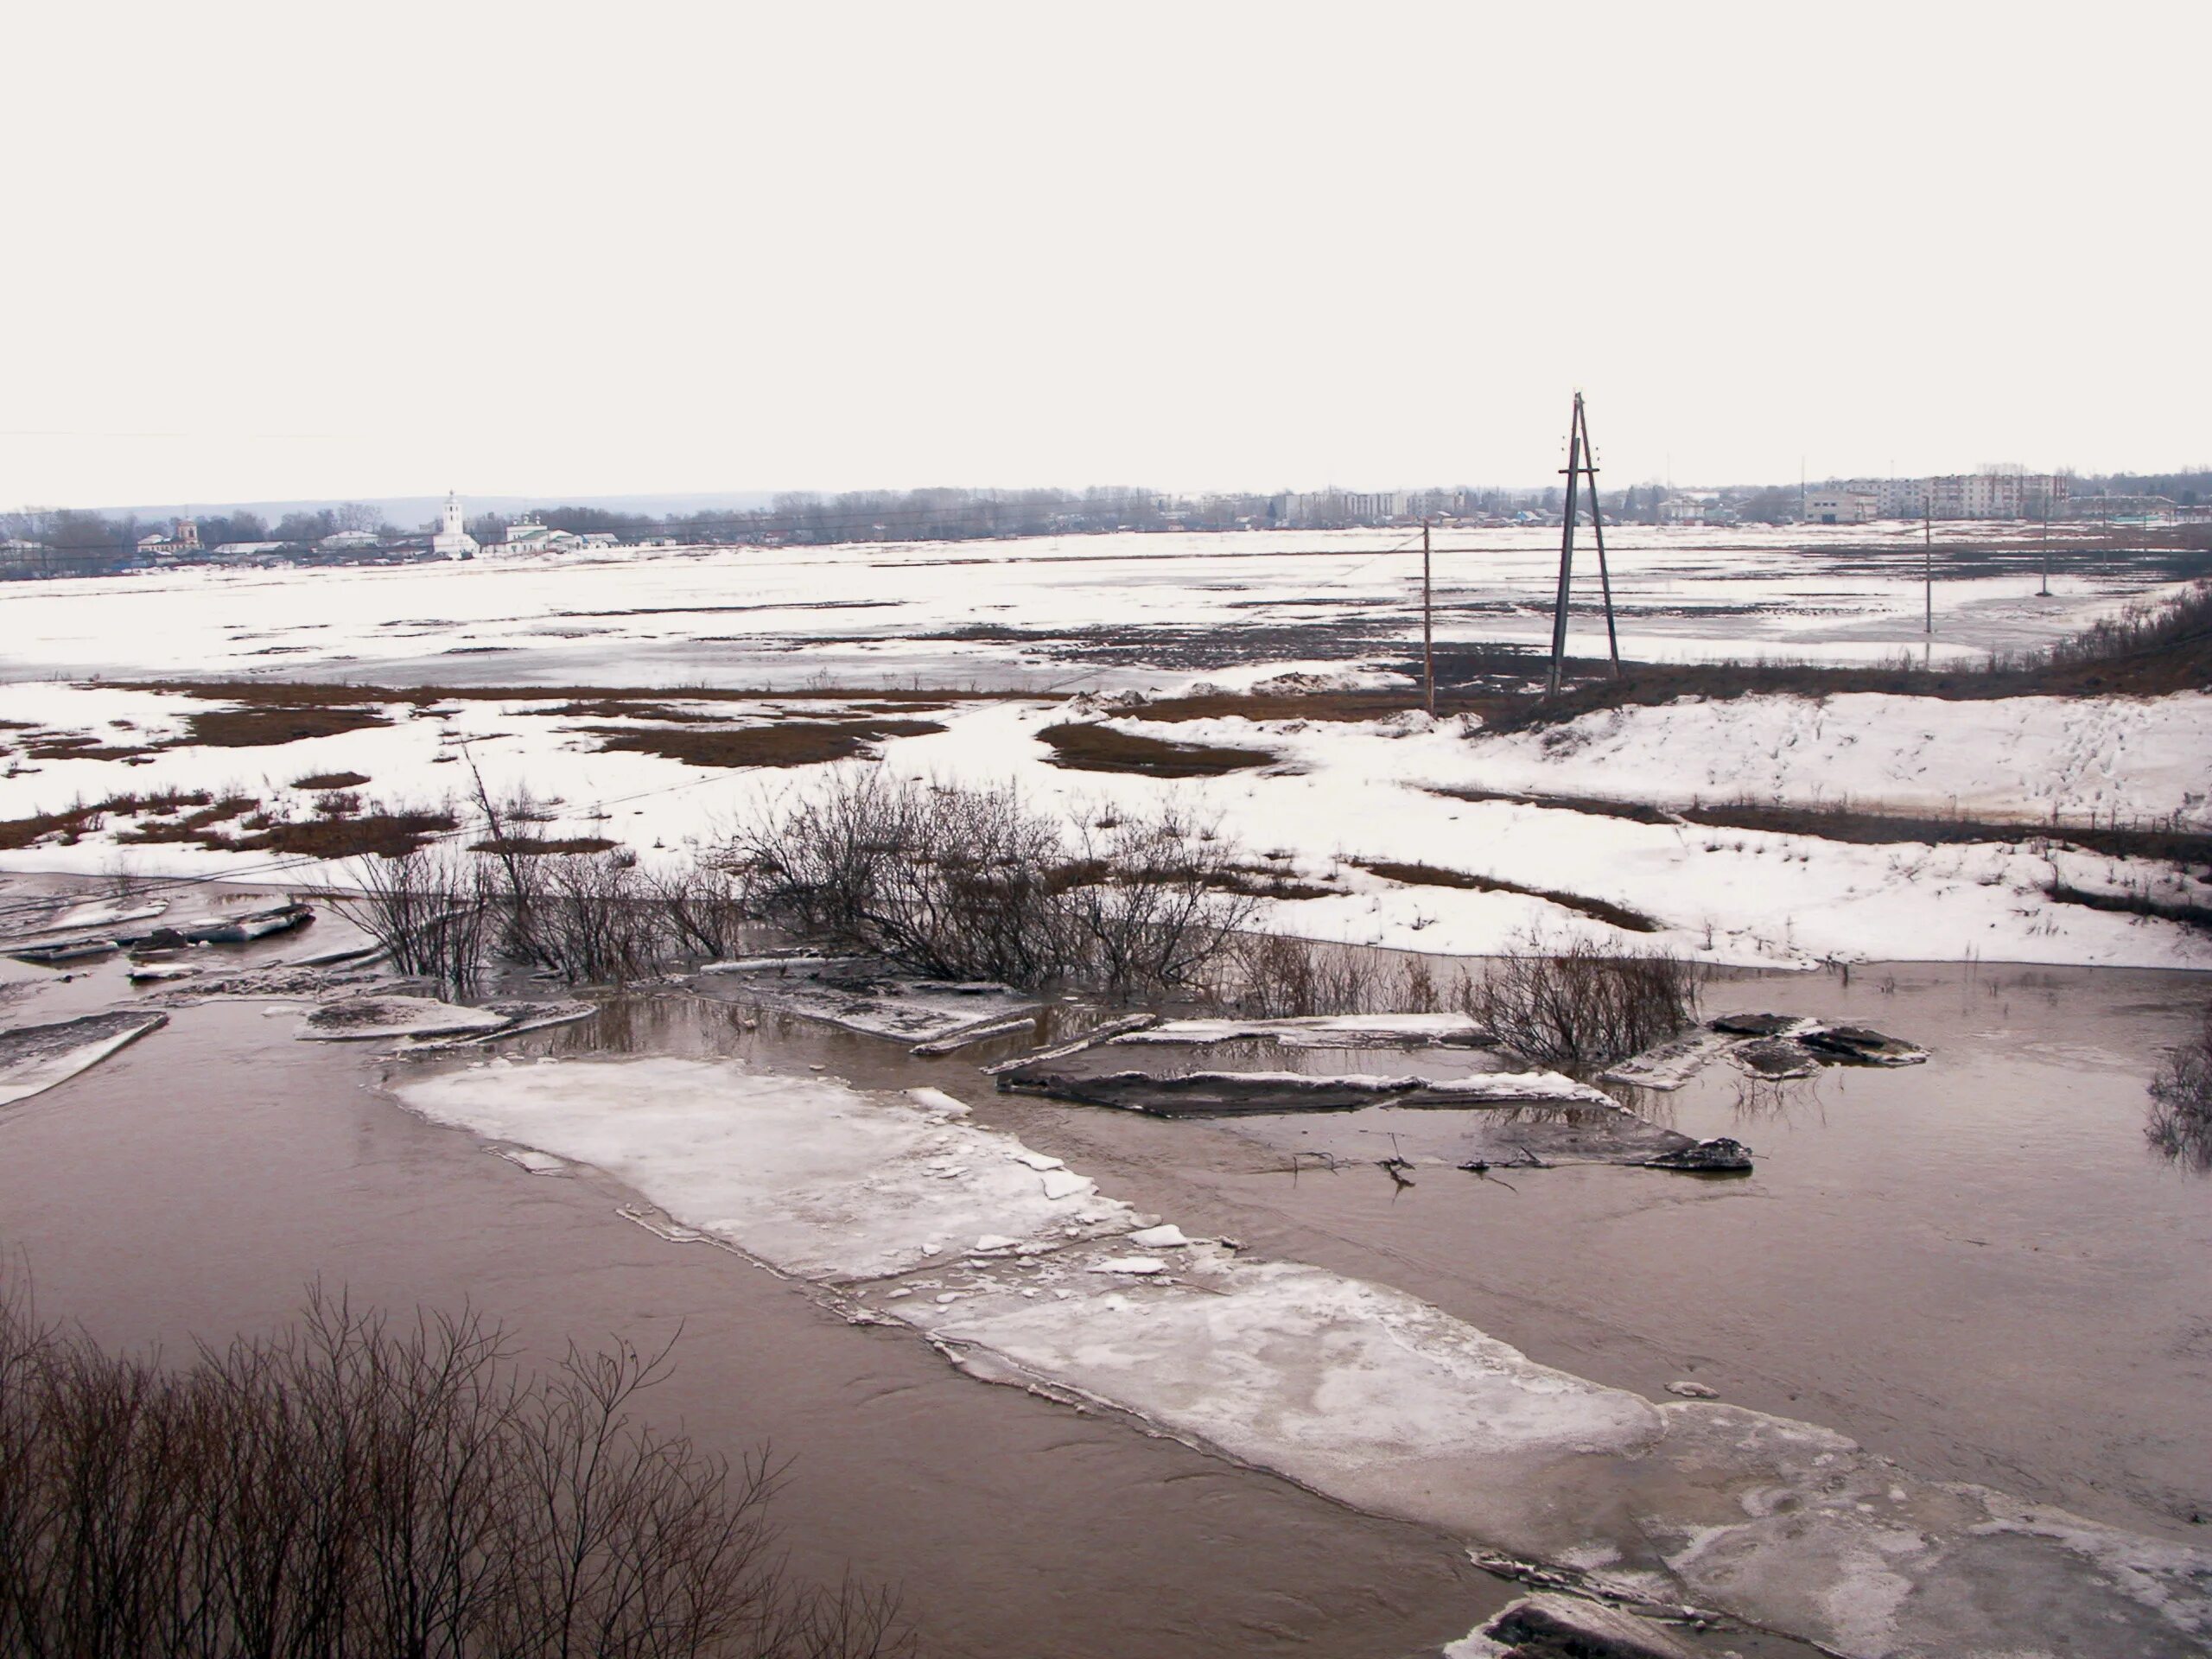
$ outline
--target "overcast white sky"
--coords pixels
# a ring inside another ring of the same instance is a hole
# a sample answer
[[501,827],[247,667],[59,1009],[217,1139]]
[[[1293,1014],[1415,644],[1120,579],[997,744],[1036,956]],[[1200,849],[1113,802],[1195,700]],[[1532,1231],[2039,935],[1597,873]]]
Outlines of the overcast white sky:
[[1211,4],[188,5],[159,3],[6,8],[8,257],[0,260],[0,506],[477,492],[565,495],[720,489],[1140,482],[1179,489],[1548,481],[1573,388],[1585,389],[1608,486],[1669,474],[1681,483],[1970,468],[1985,460],[2103,470],[2212,460],[2204,68],[2212,59],[2212,8],[2202,4]]

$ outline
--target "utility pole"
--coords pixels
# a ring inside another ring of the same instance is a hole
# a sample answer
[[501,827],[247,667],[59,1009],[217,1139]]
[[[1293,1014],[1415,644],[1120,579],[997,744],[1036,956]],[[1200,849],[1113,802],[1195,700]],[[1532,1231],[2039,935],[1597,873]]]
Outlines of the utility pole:
[[2049,597],[2050,556],[2049,537],[2051,507],[2050,485],[2047,481],[2044,494],[2041,540],[2042,569],[2042,580],[2039,597]]
[[1426,709],[1433,718],[1436,707],[1434,658],[1433,655],[1430,548],[1430,520],[1425,514],[1422,530],[1422,601]]
[[1554,609],[1554,622],[1546,696],[1556,696],[1560,690],[1566,643],[1578,493],[1580,473],[1581,393],[1576,391],[1570,426],[1570,442],[1564,504],[1562,544]]
[[1582,393],[1575,394],[1572,411],[1561,551],[1547,696],[1559,694],[1565,652],[1573,559],[1573,548],[1580,482],[1586,477],[1605,604],[1612,676],[1618,679],[1621,674],[1616,623],[1602,534],[1602,518],[1595,480],[1594,448],[1590,442]]
[[1924,633],[1932,637],[1932,502],[1926,502],[1923,508],[1923,533]]

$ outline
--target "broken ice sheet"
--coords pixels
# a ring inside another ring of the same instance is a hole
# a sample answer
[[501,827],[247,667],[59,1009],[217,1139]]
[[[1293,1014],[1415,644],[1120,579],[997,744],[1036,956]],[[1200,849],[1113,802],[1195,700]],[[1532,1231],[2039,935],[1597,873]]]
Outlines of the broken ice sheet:
[[646,1058],[614,1060],[562,1060],[524,1067],[482,1066],[399,1083],[397,1095],[423,1116],[611,1172],[672,1215],[735,1243],[784,1270],[828,1280],[861,1280],[899,1273],[984,1236],[1023,1242],[1067,1230],[1124,1233],[1135,1225],[1128,1206],[1098,1196],[1090,1180],[1062,1170],[1036,1171],[1018,1160],[1020,1142],[929,1109],[901,1095],[867,1093],[830,1080],[758,1071],[738,1061]]
[[78,1075],[140,1037],[168,1023],[167,1015],[149,1011],[132,1010],[96,1014],[60,1022],[18,1027],[0,1033],[0,1106],[28,1098]]

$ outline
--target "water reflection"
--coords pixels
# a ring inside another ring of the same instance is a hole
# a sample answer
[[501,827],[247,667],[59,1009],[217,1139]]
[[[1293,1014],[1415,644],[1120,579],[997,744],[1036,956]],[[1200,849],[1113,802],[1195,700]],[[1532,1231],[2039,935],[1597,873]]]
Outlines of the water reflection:
[[1738,1123],[1755,1122],[1827,1125],[1827,1107],[1820,1089],[1820,1077],[1816,1074],[1807,1077],[1771,1079],[1746,1075],[1737,1080],[1732,1108]]
[[2157,1154],[2196,1174],[2212,1174],[2212,1006],[2208,1006],[2201,1033],[2192,1044],[2174,1049],[2148,1088],[2152,1099],[2145,1126],[2145,1140]]

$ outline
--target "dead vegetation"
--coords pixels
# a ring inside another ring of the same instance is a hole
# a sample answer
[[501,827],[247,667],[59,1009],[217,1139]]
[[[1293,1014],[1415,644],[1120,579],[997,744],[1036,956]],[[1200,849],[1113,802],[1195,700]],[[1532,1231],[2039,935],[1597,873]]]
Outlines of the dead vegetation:
[[1175,805],[1067,832],[1057,820],[1030,810],[1013,791],[896,782],[870,774],[835,779],[762,817],[727,849],[726,864],[741,880],[747,904],[759,915],[802,937],[884,956],[912,971],[943,978],[1001,981],[1031,988],[1079,978],[1119,993],[1188,984],[1248,916],[1251,901],[1221,879],[1239,863],[1235,847]]
[[398,973],[430,979],[443,995],[464,994],[476,987],[485,962],[490,927],[493,894],[487,868],[480,856],[460,854],[448,844],[410,849],[392,858],[359,857],[348,870],[351,889],[332,892],[331,905],[385,950]]
[[2200,929],[2212,930],[2212,906],[2188,899],[2162,897],[2151,890],[2147,882],[2136,887],[2107,891],[2083,887],[2056,879],[2044,886],[2044,892],[2052,901],[2106,912],[2144,916],[2176,922]]
[[1035,735],[1051,748],[1050,764],[1071,770],[1137,774],[1169,779],[1212,777],[1275,764],[1281,756],[1268,750],[1178,742],[1132,734],[1094,723],[1063,723],[1042,728]]
[[2201,1173],[2212,1173],[2212,1001],[2202,1009],[2197,1030],[2185,1044],[2169,1051],[2165,1061],[2148,1088],[2152,1102],[2145,1126],[2146,1137],[2155,1150]]
[[800,766],[839,760],[869,752],[874,745],[887,739],[931,734],[947,729],[938,722],[919,720],[873,719],[830,722],[788,721],[739,728],[646,730],[600,726],[586,728],[601,737],[601,752],[626,751],[650,753],[687,765],[730,768]]
[[1254,1018],[1464,1011],[1514,1053],[1586,1077],[1679,1033],[1696,1020],[1700,979],[1694,964],[1663,950],[1619,952],[1587,941],[1558,942],[1531,933],[1503,954],[1440,977],[1427,958],[1366,948],[1270,935],[1243,935],[1222,952],[1204,997],[1211,1006]]
[[763,1451],[735,1466],[639,1419],[644,1396],[671,1373],[671,1352],[571,1350],[549,1373],[518,1370],[498,1331],[474,1312],[398,1323],[314,1292],[299,1321],[272,1334],[200,1347],[186,1363],[109,1355],[83,1332],[39,1323],[22,1295],[0,1287],[0,1651],[96,1659],[279,1654],[320,1659],[357,1654],[623,1659],[884,1659],[912,1650],[891,1600],[848,1584],[835,1592],[806,1586],[786,1573],[766,1512],[784,1472]]
[[1696,1020],[1700,986],[1695,965],[1669,952],[1619,953],[1583,939],[1560,944],[1534,935],[1462,982],[1460,1005],[1515,1052],[1543,1063],[1584,1073],[1611,1065],[1677,1033]]
[[375,709],[358,704],[334,706],[322,702],[304,700],[295,702],[271,701],[234,709],[196,712],[187,716],[188,743],[219,747],[270,747],[390,724],[390,719]]
[[301,790],[316,791],[353,790],[372,781],[367,775],[348,771],[308,775],[294,779],[291,787]]
[[1536,898],[1629,931],[1650,934],[1661,931],[1662,924],[1644,912],[1609,901],[1557,890],[1538,887],[1493,877],[1423,864],[1352,859],[1357,867],[1384,879],[1405,884],[1484,892],[1506,893]]
[[1980,662],[1924,666],[1903,653],[1891,663],[1858,667],[1835,667],[1800,663],[1625,664],[1622,678],[1611,678],[1603,663],[1577,661],[1568,666],[1575,683],[1556,698],[1542,698],[1532,691],[1510,700],[1487,715],[1490,730],[1505,732],[1561,723],[1584,714],[1607,709],[1662,704],[1686,696],[1722,700],[1752,695],[1827,696],[1863,691],[1965,700],[2018,696],[2155,696],[2180,690],[2212,689],[2212,581],[2200,580],[2169,600],[2137,601],[2120,613],[2044,648],[2015,653],[1993,653]]

